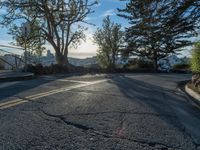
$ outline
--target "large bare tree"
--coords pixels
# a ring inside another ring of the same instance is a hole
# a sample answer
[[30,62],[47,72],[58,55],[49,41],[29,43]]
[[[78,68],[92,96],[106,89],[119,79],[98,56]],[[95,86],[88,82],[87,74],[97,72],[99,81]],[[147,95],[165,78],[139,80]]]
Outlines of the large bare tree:
[[40,39],[41,37],[45,40],[48,41],[55,51],[57,63],[60,65],[68,65],[68,52],[70,46],[76,46],[85,38],[84,31],[86,29],[83,25],[83,23],[88,23],[84,21],[88,14],[93,13],[92,7],[98,2],[95,0],[37,0],[8,0],[0,3],[1,9],[6,9],[6,13],[1,16],[2,18],[1,24],[9,28],[18,26],[19,28],[22,22],[29,22],[33,25],[36,21],[39,26],[37,30],[40,32]]

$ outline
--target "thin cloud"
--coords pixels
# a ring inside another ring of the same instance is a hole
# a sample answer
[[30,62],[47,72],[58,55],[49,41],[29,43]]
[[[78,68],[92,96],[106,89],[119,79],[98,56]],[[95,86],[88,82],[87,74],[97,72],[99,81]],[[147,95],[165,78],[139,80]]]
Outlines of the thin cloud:
[[107,10],[102,14],[96,17],[86,17],[85,21],[86,20],[87,21],[94,20],[100,18],[102,18],[108,16],[115,16],[116,14],[114,9],[110,9],[108,10]]
[[103,13],[104,14],[100,16],[102,17],[108,16],[112,16],[116,15],[115,10],[114,9],[110,9],[106,11]]

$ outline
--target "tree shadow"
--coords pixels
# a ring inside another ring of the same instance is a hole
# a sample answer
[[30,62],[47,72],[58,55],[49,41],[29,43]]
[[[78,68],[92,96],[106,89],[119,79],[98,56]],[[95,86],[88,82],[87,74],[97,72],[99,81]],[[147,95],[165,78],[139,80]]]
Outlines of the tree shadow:
[[[28,92],[28,94],[33,94],[30,92],[41,92],[42,87],[43,88],[46,88],[46,91],[48,91],[51,89],[47,89],[54,86],[54,84],[55,84],[55,88],[58,88],[56,87],[57,85],[59,89],[59,83],[53,83],[55,82],[54,81],[68,77],[73,76],[72,74],[68,74],[70,75],[65,75],[45,76],[41,76],[34,79],[28,80],[15,81],[5,82],[0,82],[0,101],[4,100],[11,97],[17,97],[19,93],[20,94],[24,92]],[[67,86],[67,82],[65,82],[66,84]]]
[[[133,79],[123,75],[121,75],[117,77],[106,76],[111,80],[107,82],[110,82],[116,85],[120,90],[123,94],[125,96],[132,102],[136,102],[149,107],[153,112],[159,116],[161,116],[161,119],[165,121],[167,123],[173,126],[177,129],[181,131],[185,130],[184,129],[183,125],[178,120],[177,114],[177,110],[181,111],[186,112],[196,117],[197,118],[199,118],[200,110],[189,103],[185,94],[177,90],[175,90],[163,87],[162,84],[167,83],[166,81],[162,83],[162,81],[160,86],[145,82],[145,81]],[[169,78],[169,76],[167,80],[171,80]]]

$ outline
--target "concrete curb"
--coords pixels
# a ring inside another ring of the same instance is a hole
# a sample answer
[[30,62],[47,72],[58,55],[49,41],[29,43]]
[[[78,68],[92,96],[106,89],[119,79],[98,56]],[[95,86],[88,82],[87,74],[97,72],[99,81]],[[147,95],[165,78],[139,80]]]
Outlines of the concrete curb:
[[200,95],[188,87],[187,83],[185,86],[185,90],[187,94],[194,98],[194,99],[200,106]]

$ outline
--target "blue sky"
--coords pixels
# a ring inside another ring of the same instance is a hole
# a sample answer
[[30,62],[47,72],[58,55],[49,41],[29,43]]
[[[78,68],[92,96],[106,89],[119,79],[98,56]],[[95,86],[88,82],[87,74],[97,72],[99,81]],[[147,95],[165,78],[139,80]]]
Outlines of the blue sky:
[[88,16],[88,20],[89,20],[94,23],[98,26],[102,24],[102,19],[108,15],[111,16],[112,20],[113,21],[117,23],[118,23],[122,24],[121,23],[125,24],[126,20],[122,19],[124,18],[119,17],[116,15],[117,11],[117,8],[124,8],[125,6],[125,2],[124,2],[117,0],[100,0],[98,5],[95,8],[95,13],[91,14],[92,15]]
[[93,35],[97,28],[102,26],[102,20],[108,15],[110,16],[111,20],[122,25],[123,28],[128,25],[128,22],[124,19],[120,17],[117,16],[117,8],[124,8],[126,3],[118,0],[99,0],[99,4],[94,7],[95,12],[92,14],[91,14],[86,18],[87,22],[94,24],[96,25],[94,26],[88,26],[88,30],[86,32],[87,38],[86,42],[79,46],[78,49],[72,49],[70,52],[72,57],[78,57],[83,58],[88,57],[95,56],[97,51],[97,46],[93,43],[92,39],[92,35]]
[[[99,0],[99,4],[94,7],[95,12],[94,13],[89,15],[86,19],[89,22],[95,24],[95,26],[88,26],[88,30],[85,32],[86,36],[87,37],[86,42],[82,42],[82,44],[76,48],[77,49],[72,48],[69,53],[69,56],[74,57],[80,58],[84,58],[94,56],[96,55],[97,47],[93,42],[92,40],[92,36],[94,33],[97,27],[101,27],[103,18],[109,14],[112,20],[113,21],[117,23],[123,23],[122,26],[127,26],[127,21],[122,18],[121,18],[116,15],[117,11],[117,8],[123,8],[125,5],[125,3],[118,0]],[[13,42],[12,37],[11,35],[7,34],[7,29],[5,28],[0,28],[0,45],[10,45],[11,42]],[[47,48],[53,51],[53,48],[49,45],[47,45]],[[2,14],[4,11],[5,10],[0,10],[0,14]],[[15,51],[15,53],[20,53],[20,51]],[[12,51],[10,48],[9,51]]]

